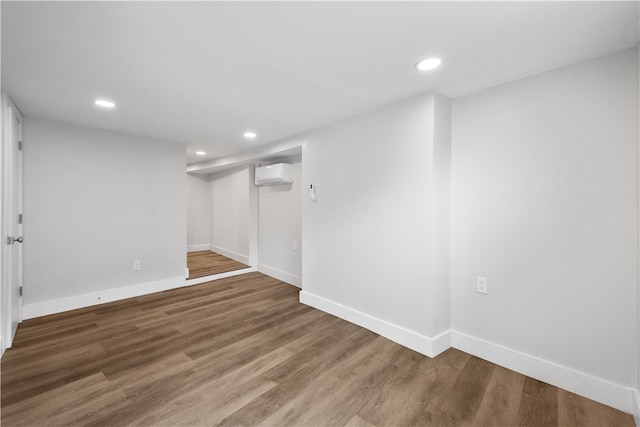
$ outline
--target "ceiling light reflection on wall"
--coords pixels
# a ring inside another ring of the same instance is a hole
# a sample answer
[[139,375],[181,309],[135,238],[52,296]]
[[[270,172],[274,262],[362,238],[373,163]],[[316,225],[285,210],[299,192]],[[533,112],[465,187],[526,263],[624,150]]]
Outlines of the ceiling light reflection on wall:
[[255,139],[257,136],[257,134],[253,132],[249,131],[248,131],[244,133],[244,137],[248,139]]
[[416,68],[420,71],[427,71],[432,70],[440,66],[442,61],[438,58],[429,58],[419,62],[416,64]]
[[196,155],[201,156],[207,155],[206,154],[206,152],[202,151],[198,151],[197,150]]

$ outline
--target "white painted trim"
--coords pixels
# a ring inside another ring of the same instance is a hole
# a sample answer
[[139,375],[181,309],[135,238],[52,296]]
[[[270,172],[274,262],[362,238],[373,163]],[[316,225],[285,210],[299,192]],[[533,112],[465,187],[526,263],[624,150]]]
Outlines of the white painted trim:
[[206,243],[207,244],[200,244],[188,245],[187,248],[187,252],[207,251],[211,250],[210,249],[210,244]]
[[216,246],[212,244],[209,245],[209,250],[237,261],[250,266],[250,260],[248,256],[241,254],[225,249]]
[[450,332],[447,331],[433,338],[425,336],[402,327],[353,309],[303,290],[300,293],[300,302],[331,314],[379,334],[397,343],[430,357],[434,357],[443,351],[450,347]]
[[[637,376],[636,390],[634,390],[632,406],[634,419],[636,427],[640,427],[640,370],[638,370]],[[640,328],[638,328],[638,348],[637,352],[638,358],[636,362],[640,369]],[[638,82],[640,85],[640,44],[638,50]],[[640,130],[636,125],[636,135],[638,143],[638,147],[640,148]],[[638,304],[636,308],[640,307],[640,293],[636,293],[636,299]],[[640,312],[637,311],[636,321],[640,326]],[[640,249],[640,228],[638,231],[638,238],[637,243]],[[637,164],[640,164],[640,149],[638,152]],[[640,123],[640,109],[638,112],[638,120],[636,124]],[[637,174],[638,183],[640,188],[640,174]],[[638,92],[638,100],[640,103],[640,92]],[[638,12],[638,19],[640,19],[640,9]],[[640,203],[636,206],[640,209]],[[636,291],[638,291],[638,286],[636,286]],[[640,196],[638,200],[640,202]],[[638,254],[640,254],[639,250]],[[638,261],[640,261],[639,257]]]
[[124,299],[185,286],[185,279],[181,277],[176,277],[157,281],[149,282],[84,294],[30,304],[24,305],[23,310],[24,319],[28,319],[47,315],[91,306]]
[[196,278],[187,280],[185,286],[190,286],[216,280],[239,275],[257,271],[256,267],[251,267],[213,275]]
[[640,418],[640,399],[638,390],[610,382],[570,368],[456,331],[447,331],[435,337],[428,337],[389,322],[361,312],[302,290],[300,294],[300,302],[331,314],[375,332],[393,341],[430,357],[434,357],[448,348],[452,347],[528,376],[634,415],[638,427]]
[[628,413],[632,412],[633,389],[610,382],[553,362],[535,357],[518,351],[456,331],[452,331],[451,336],[452,347],[528,376],[618,409]]
[[258,271],[269,276],[277,279],[302,289],[302,278],[264,264],[258,264]]
[[260,195],[259,188],[253,184],[255,176],[255,168],[252,164],[249,168],[249,225],[249,255],[248,260],[245,264],[253,266],[259,265],[259,217],[260,219],[259,210],[260,203],[259,201]]

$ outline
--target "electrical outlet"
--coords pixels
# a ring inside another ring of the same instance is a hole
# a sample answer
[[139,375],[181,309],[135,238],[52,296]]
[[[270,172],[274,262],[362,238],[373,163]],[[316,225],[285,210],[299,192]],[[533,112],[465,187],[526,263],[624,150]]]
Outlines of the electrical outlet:
[[141,269],[141,261],[139,260],[134,260],[133,263],[133,270],[136,271],[142,270]]
[[484,294],[488,294],[488,278],[484,277],[477,276],[477,292],[480,293]]

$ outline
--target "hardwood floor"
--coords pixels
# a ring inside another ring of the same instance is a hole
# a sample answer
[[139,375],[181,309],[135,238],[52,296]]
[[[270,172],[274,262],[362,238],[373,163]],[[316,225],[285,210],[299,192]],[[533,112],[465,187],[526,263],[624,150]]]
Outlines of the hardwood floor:
[[631,416],[453,349],[431,359],[357,326],[298,303],[298,289],[256,272],[208,283],[26,321],[19,327],[14,346],[2,357],[2,425],[7,426],[27,425],[34,426],[84,425],[99,426],[152,425],[176,425],[401,426],[497,425],[572,426],[634,426]]
[[189,270],[189,275],[188,279],[198,278],[222,273],[232,271],[248,268],[249,266],[219,254],[209,251],[187,252],[187,266]]

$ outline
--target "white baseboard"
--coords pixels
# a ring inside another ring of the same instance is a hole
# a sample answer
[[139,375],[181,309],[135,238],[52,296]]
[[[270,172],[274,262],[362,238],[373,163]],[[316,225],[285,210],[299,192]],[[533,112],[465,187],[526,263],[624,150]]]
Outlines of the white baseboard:
[[157,281],[149,282],[84,294],[36,303],[23,305],[23,312],[24,319],[28,319],[86,307],[157,292],[168,290],[185,286],[185,279],[181,276]]
[[207,244],[200,244],[188,245],[187,248],[187,252],[205,251],[209,251],[210,249],[210,244],[206,243]]
[[270,266],[262,264],[258,264],[258,271],[269,276],[277,279],[300,288],[302,287],[302,278],[288,273]]
[[508,348],[456,331],[451,332],[451,344],[455,348],[525,375],[615,408],[628,413],[632,413],[632,402],[635,390],[595,377],[573,369]]
[[190,286],[212,281],[229,277],[231,277],[243,274],[258,271],[255,267],[246,268],[217,274],[214,275],[201,277],[187,280],[185,285]]
[[636,425],[640,427],[640,399],[638,390],[610,382],[573,369],[508,348],[456,331],[447,331],[435,337],[428,337],[381,319],[369,315],[302,290],[300,294],[300,302],[331,314],[375,332],[393,341],[433,358],[450,347],[455,348],[509,369],[634,415]]
[[434,357],[443,351],[450,347],[450,332],[447,331],[435,337],[431,338],[386,321],[310,293],[303,290],[300,293],[300,302],[336,316],[343,319],[377,333],[397,343],[430,357]]
[[237,261],[250,266],[250,260],[248,256],[241,254],[222,248],[216,246],[211,244],[208,249],[209,250]]

